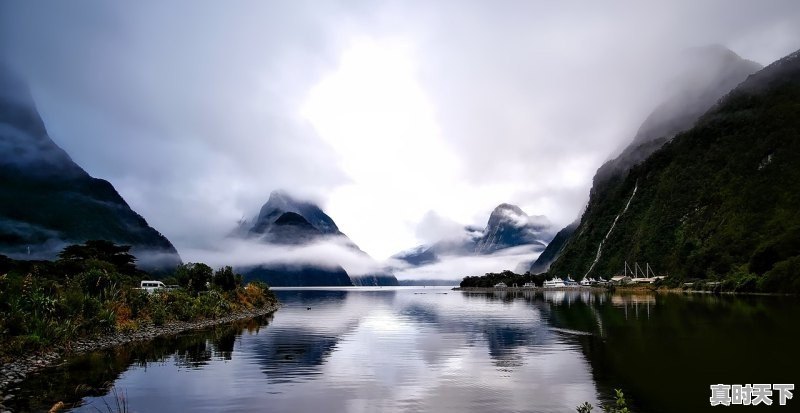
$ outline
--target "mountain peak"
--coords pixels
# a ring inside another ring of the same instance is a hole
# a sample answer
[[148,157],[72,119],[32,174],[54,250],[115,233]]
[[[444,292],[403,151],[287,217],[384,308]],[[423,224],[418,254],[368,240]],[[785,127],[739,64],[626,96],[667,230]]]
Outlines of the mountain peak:
[[722,45],[717,44],[687,49],[680,55],[677,69],[672,80],[667,84],[666,99],[658,105],[643,123],[634,138],[632,145],[637,145],[664,137],[670,138],[676,134],[693,126],[697,119],[722,97],[752,74],[763,68],[760,64],[743,58]]
[[13,169],[29,176],[34,175],[53,179],[76,178],[87,178],[88,174],[73,161],[66,152],[62,149],[50,138],[25,81],[0,61],[0,128],[0,153],[5,154],[0,161],[0,167]]
[[0,202],[0,253],[22,259],[53,259],[64,245],[99,239],[132,246],[132,251],[139,259],[139,268],[165,270],[180,263],[180,259],[173,245],[131,208],[108,181],[91,177],[62,150],[50,137],[25,81],[0,62],[0,152],[4,155],[0,160],[0,199],[14,202]]
[[[785,211],[796,211],[796,194],[800,192],[800,171],[797,154],[800,146],[796,131],[800,128],[800,52],[795,52],[750,76],[710,107],[704,115],[657,152],[648,154],[638,166],[600,184],[596,181],[580,224],[548,271],[552,274],[601,275],[605,277],[617,273],[624,262],[648,262],[655,272],[679,279],[693,277],[712,278],[739,291],[798,292],[797,264],[800,260],[796,246],[800,243],[800,218]],[[735,277],[746,271],[757,281],[743,287]]]
[[494,212],[505,211],[511,211],[518,214],[525,214],[519,206],[507,203],[501,203],[493,210],[493,214]]
[[535,216],[530,216],[523,211],[519,206],[506,203],[502,203],[496,207],[490,215],[487,227],[487,231],[494,227],[501,225],[509,225],[517,228],[528,227],[536,228],[538,230],[549,228],[551,224],[548,219],[544,216],[539,215]]
[[270,193],[267,204],[271,204],[276,206],[281,205],[286,205],[297,202],[288,192],[282,189],[274,190]]
[[694,60],[713,59],[718,60],[722,59],[739,60],[746,60],[724,45],[717,43],[687,48],[681,54],[683,59],[689,61]]
[[491,253],[497,250],[513,246],[531,244],[539,244],[544,246],[551,236],[548,233],[551,227],[549,220],[542,216],[529,216],[517,205],[502,203],[495,208],[490,216],[482,237],[476,243],[475,251],[479,253]]
[[679,133],[691,128],[708,110],[733,89],[751,83],[751,78],[763,67],[759,64],[743,58],[721,45],[711,45],[687,49],[681,54],[679,68],[667,88],[665,98],[645,119],[631,142],[619,155],[603,164],[595,174],[593,192],[613,177],[624,173],[631,167],[640,163]]
[[485,232],[490,233],[497,230],[500,226],[508,226],[516,228],[520,228],[526,226],[529,222],[529,216],[521,210],[518,206],[504,203],[495,208],[490,215]]
[[[252,226],[247,230],[247,221],[243,221],[233,235],[255,239],[267,244],[303,246],[315,242],[337,242],[350,248],[352,254],[363,257],[369,257],[344,234],[340,232],[334,221],[315,204],[311,202],[298,200],[285,190],[276,190],[271,192],[267,201],[262,207]],[[344,285],[397,285],[397,281],[393,274],[382,272],[359,275],[351,275],[339,264],[332,269],[308,262],[299,262],[289,265],[261,265],[243,269],[244,274],[249,277],[265,280],[272,285],[293,286]]]
[[282,214],[289,212],[297,214],[302,217],[311,225],[324,234],[342,234],[332,219],[319,208],[316,204],[309,202],[296,199],[285,190],[280,189],[271,192],[267,202],[262,207],[258,215],[254,220],[253,226],[249,230],[249,234],[264,234],[275,222]]

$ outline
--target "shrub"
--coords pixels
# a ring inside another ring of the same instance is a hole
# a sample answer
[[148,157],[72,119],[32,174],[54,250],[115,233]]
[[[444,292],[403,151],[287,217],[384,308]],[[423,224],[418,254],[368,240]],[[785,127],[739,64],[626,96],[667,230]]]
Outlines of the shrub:
[[154,302],[151,308],[151,319],[154,325],[159,326],[163,325],[167,320],[167,310],[165,306],[159,301],[154,301]]
[[150,294],[143,290],[133,289],[127,289],[124,295],[124,299],[131,311],[131,317],[138,318],[150,305]]
[[[607,407],[605,410],[606,413],[630,413],[623,392],[619,389],[615,389],[615,401],[613,405]],[[590,403],[584,402],[583,404],[576,407],[577,413],[590,413],[594,407]]]
[[[88,336],[115,331],[132,332],[149,319],[157,326],[174,319],[185,321],[206,317],[219,317],[241,308],[262,307],[274,301],[274,296],[265,283],[254,283],[245,287],[241,287],[241,276],[234,273],[231,267],[223,267],[215,273],[206,264],[188,264],[180,268],[176,274],[187,289],[150,294],[134,287],[142,277],[152,278],[148,275],[130,270],[127,264],[133,263],[125,248],[118,249],[109,243],[88,243],[77,248],[68,248],[57,262],[14,261],[0,256],[0,357],[4,362],[9,355],[15,356],[54,343],[67,343],[80,336]],[[213,279],[212,290],[208,292],[206,283]]]
[[176,269],[175,276],[181,286],[194,295],[202,291],[206,291],[213,278],[213,270],[208,265],[201,263],[188,263],[180,266]]
[[772,269],[765,273],[763,277],[758,282],[758,288],[762,291],[773,292],[800,293],[800,277],[796,276],[800,273],[800,256],[796,256],[789,259],[776,263]]
[[215,318],[223,315],[230,309],[226,302],[219,292],[215,291],[210,291],[198,296],[195,300],[193,307],[193,314],[197,317]]
[[231,266],[227,266],[219,269],[213,274],[213,284],[218,287],[223,291],[233,291],[237,288],[241,286],[242,280],[242,275],[234,273]]

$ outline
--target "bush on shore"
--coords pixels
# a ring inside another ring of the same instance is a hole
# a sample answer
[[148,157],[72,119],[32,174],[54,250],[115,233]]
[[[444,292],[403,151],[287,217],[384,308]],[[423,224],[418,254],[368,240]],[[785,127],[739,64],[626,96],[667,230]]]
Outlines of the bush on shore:
[[150,294],[138,288],[140,280],[153,279],[151,275],[135,268],[135,257],[129,254],[130,247],[116,245],[107,241],[89,241],[84,244],[67,246],[55,261],[14,261],[0,254],[0,359],[58,344],[68,344],[75,339],[119,331],[132,332],[147,324],[161,325],[171,321],[187,321],[221,317],[237,311],[262,308],[275,303],[276,299],[266,284],[259,282],[243,285],[242,278],[229,266],[213,271],[207,264],[191,263],[179,266],[171,277],[181,285],[180,289]]

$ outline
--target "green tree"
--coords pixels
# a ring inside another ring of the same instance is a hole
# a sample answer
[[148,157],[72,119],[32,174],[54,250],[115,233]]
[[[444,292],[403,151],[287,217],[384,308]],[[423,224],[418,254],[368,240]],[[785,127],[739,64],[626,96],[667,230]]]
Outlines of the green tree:
[[180,266],[176,269],[175,278],[177,278],[179,284],[190,292],[196,294],[202,291],[207,291],[213,277],[213,269],[204,263],[188,263]]
[[213,280],[213,285],[217,286],[223,291],[232,291],[241,285],[242,281],[242,276],[239,274],[235,274],[231,266],[226,266],[219,269],[214,273]]
[[129,253],[131,247],[126,245],[115,245],[113,242],[105,240],[90,240],[82,244],[71,245],[64,248],[59,254],[59,262],[67,267],[71,269],[83,270],[87,261],[94,260],[103,261],[112,264],[118,272],[125,274],[131,274],[136,273],[135,263],[136,258]]

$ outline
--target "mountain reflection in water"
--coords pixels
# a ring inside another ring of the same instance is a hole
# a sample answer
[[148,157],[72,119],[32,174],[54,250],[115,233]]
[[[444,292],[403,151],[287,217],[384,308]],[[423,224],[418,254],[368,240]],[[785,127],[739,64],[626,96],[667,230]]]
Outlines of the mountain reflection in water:
[[[570,291],[468,293],[439,288],[398,288],[288,289],[276,291],[284,306],[272,316],[79,357],[68,365],[27,381],[16,407],[21,410],[47,410],[49,403],[61,400],[76,404],[76,411],[95,411],[112,384],[126,393],[131,411],[334,411],[570,411],[583,402],[606,402],[616,388],[622,388],[638,412],[708,411],[709,383],[796,382],[798,362],[792,357],[798,302],[777,297],[731,297],[596,293],[582,290]],[[763,348],[756,363],[741,363],[742,357]]]

